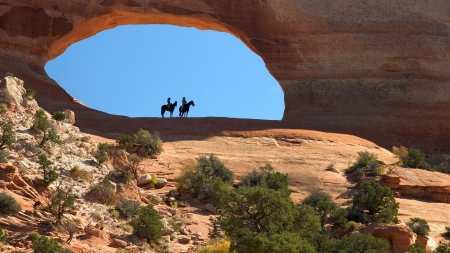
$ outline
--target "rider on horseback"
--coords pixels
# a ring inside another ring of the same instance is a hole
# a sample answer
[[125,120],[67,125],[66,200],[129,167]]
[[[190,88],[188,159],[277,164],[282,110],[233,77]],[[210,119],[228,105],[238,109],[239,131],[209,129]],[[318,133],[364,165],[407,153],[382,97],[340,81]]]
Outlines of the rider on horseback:
[[171,98],[169,97],[167,100],[167,107],[169,111],[171,108],[171,103],[170,102]]
[[182,102],[181,110],[185,109],[184,108],[184,105],[187,103],[185,97],[183,97]]

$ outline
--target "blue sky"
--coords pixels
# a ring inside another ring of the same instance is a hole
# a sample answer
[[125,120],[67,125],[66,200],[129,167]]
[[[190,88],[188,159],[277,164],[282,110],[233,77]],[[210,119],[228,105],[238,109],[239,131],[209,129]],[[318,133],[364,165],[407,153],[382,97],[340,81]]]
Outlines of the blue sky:
[[226,33],[166,25],[129,25],[107,30],[72,45],[62,55],[47,63],[45,68],[49,76],[59,83],[68,93],[89,107],[112,114],[134,117],[161,117],[160,113],[161,105],[165,104],[168,97],[180,105],[183,96],[195,102],[195,107],[191,107],[188,117],[222,117],[279,120],[283,117],[284,100],[281,88],[265,67],[264,61],[235,37]]

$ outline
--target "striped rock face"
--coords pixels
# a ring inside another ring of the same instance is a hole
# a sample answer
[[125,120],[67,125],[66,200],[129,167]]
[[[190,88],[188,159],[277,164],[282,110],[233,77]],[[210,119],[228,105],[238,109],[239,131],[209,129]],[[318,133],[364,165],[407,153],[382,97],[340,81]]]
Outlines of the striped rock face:
[[[158,0],[74,0],[58,1],[0,0],[0,73],[11,72],[25,81],[26,85],[37,90],[39,104],[49,111],[69,109],[77,113],[77,124],[84,130],[111,132],[129,132],[144,124],[150,124],[159,130],[165,130],[169,134],[178,134],[183,126],[166,127],[157,119],[133,119],[105,114],[85,107],[74,99],[46,75],[44,68],[45,63],[63,53],[68,46],[103,30],[126,24],[169,24],[228,32],[240,39],[253,51],[262,57],[269,71],[279,83],[284,92],[285,110],[282,122],[275,123],[250,121],[244,124],[231,119],[225,124],[211,118],[209,124],[214,127],[216,132],[274,128],[300,128],[357,135],[389,148],[393,145],[402,145],[418,147],[429,153],[450,153],[450,10],[447,0],[438,0],[430,2],[426,0],[314,0]],[[190,120],[199,125],[201,120]]]

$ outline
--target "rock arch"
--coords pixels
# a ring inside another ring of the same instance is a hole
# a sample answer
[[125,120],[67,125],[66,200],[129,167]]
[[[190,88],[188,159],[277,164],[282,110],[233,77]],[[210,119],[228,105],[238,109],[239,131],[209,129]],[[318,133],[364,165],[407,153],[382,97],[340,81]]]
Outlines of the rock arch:
[[[331,0],[280,0],[276,1],[256,0],[185,0],[69,0],[61,2],[50,1],[4,0],[0,5],[0,72],[12,72],[38,91],[38,102],[49,111],[67,108],[77,112],[77,124],[86,130],[112,132],[130,131],[129,125],[137,127],[143,124],[150,124],[159,130],[175,134],[179,129],[167,129],[157,119],[133,119],[105,114],[85,107],[77,103],[46,75],[43,67],[47,61],[62,53],[70,44],[104,30],[123,24],[163,23],[229,32],[239,38],[252,50],[263,58],[269,71],[279,82],[285,96],[285,110],[282,122],[251,121],[244,127],[250,129],[281,128],[303,128],[357,135],[374,141],[386,147],[400,144],[418,147],[433,153],[450,152],[449,118],[450,114],[450,77],[448,70],[450,66],[450,9],[445,0],[438,0],[431,3],[425,0],[412,1],[408,0],[343,0],[338,2]],[[214,131],[199,128],[195,130],[199,134],[228,131],[242,130],[242,124],[232,124],[241,121],[229,119],[224,130],[222,122],[216,122]],[[202,119],[189,119],[196,124],[201,124]]]

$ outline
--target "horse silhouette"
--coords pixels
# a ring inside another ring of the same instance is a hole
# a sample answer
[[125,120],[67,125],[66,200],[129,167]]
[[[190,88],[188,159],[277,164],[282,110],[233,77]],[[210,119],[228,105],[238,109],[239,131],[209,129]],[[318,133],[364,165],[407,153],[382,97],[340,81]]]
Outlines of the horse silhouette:
[[173,113],[174,110],[177,105],[177,101],[176,101],[172,104],[171,105],[169,110],[167,104],[162,105],[161,108],[161,115],[163,119],[164,117],[165,111],[169,111],[170,113],[170,117],[172,117]]
[[195,106],[194,102],[192,99],[191,101],[187,103],[183,106],[179,107],[179,113],[180,111],[179,116],[182,117],[187,117],[188,115],[190,105]]

